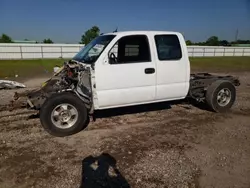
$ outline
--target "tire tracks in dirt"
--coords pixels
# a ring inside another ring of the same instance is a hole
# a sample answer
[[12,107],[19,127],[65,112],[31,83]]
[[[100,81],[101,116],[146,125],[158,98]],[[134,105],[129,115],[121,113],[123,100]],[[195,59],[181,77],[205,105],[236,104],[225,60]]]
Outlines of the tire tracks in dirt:
[[[101,148],[102,152],[110,152],[118,161],[120,166],[122,166],[122,171],[126,172],[126,174],[138,174],[136,166],[139,163],[152,152],[160,150],[162,154],[167,155],[169,151],[177,152],[179,157],[185,159],[187,167],[192,169],[187,176],[191,176],[192,178],[187,178],[188,183],[194,187],[198,187],[198,180],[200,172],[199,168],[189,161],[185,155],[185,151],[191,149],[193,144],[199,144],[199,135],[207,134],[213,134],[214,128],[210,123],[217,121],[223,121],[223,119],[229,115],[218,115],[208,116],[204,113],[200,114],[200,116],[192,115],[186,112],[186,115],[178,119],[170,118],[164,120],[164,118],[158,121],[152,121],[147,123],[147,126],[135,126],[127,128],[123,128],[115,134],[115,136],[104,139]],[[159,186],[163,186],[166,182],[162,183],[156,181],[151,181],[151,183],[155,183]],[[149,175],[146,179],[142,179],[141,182],[149,181],[150,178],[156,178]],[[142,183],[132,186],[138,187],[146,186]],[[183,177],[179,177],[178,181],[180,182]],[[127,177],[132,181],[133,177]],[[180,173],[176,171],[175,173]]]

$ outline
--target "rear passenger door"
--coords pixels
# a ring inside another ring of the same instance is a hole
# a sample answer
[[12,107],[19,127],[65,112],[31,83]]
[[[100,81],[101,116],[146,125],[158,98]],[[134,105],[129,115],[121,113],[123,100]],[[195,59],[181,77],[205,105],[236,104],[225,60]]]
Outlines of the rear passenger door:
[[188,57],[185,57],[185,53],[184,49],[181,45],[178,35],[174,34],[160,34],[158,35],[154,35],[155,46],[156,54],[157,74],[156,83],[157,81],[156,92],[156,100],[167,100],[180,99],[185,97],[187,92],[189,82],[188,77],[189,72],[189,68],[187,60]]
[[155,100],[155,87],[156,81],[155,62],[152,62],[151,58],[150,47],[147,35],[130,35],[128,36],[124,36],[118,39],[114,46],[110,48],[108,55],[112,53],[112,57],[115,57],[116,61],[112,61],[104,62],[96,67],[96,78],[99,109],[114,107],[124,106],[138,104],[148,102]]

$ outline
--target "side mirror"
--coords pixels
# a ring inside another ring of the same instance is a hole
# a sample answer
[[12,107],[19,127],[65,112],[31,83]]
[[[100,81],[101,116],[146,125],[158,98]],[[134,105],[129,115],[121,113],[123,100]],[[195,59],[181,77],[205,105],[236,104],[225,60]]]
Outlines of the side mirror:
[[110,53],[109,56],[109,63],[112,64],[116,64],[117,62],[117,58],[114,53]]

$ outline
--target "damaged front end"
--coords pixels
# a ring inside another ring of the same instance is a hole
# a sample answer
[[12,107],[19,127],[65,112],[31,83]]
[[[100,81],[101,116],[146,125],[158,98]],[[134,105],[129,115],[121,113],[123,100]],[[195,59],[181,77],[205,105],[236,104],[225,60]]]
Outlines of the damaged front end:
[[92,86],[91,79],[92,69],[91,65],[87,65],[83,63],[73,60],[68,61],[64,63],[64,64],[50,79],[43,83],[41,87],[37,89],[20,93],[15,93],[12,103],[12,108],[25,107],[36,110],[40,110],[45,101],[50,98],[53,94],[64,92],[73,92],[85,103],[87,108],[91,111],[93,102],[92,101]]

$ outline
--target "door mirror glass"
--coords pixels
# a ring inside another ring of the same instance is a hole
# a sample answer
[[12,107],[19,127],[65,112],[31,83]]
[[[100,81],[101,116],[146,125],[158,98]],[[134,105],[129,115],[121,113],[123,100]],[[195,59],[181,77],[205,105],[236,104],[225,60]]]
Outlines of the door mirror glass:
[[109,62],[110,64],[114,64],[118,63],[118,57],[117,59],[118,55],[117,51],[118,49],[118,44],[115,44],[111,50],[109,52],[108,59],[109,57]]
[[110,54],[109,52],[109,63],[112,64],[116,64],[117,62],[117,58],[115,54],[116,53],[111,52]]

